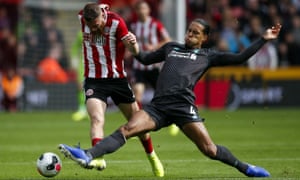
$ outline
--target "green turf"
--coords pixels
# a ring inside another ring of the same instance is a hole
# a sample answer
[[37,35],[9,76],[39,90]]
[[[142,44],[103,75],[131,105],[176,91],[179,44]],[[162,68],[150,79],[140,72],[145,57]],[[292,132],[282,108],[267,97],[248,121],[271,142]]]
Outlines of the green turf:
[[[102,172],[82,169],[70,160],[63,158],[56,148],[59,143],[65,143],[71,145],[79,143],[85,148],[90,146],[89,135],[89,121],[73,122],[70,118],[70,112],[42,112],[38,113],[20,113],[14,114],[0,113],[0,179],[45,179],[37,173],[35,163],[40,154],[47,151],[55,152],[62,158],[63,166],[61,173],[52,179],[70,180],[81,179],[104,179],[108,180],[141,179],[162,179],[153,177],[149,164],[138,140],[132,139],[120,150],[105,157],[108,167]],[[259,110],[249,109],[232,112],[224,111],[204,111],[200,113],[206,119],[205,123],[215,143],[227,146],[239,159],[268,169],[272,175],[272,179],[300,179],[300,109],[269,109]],[[181,134],[174,137],[169,135],[167,128],[160,131],[152,133],[155,148],[165,167],[165,175],[164,180],[189,179],[249,179],[236,170],[217,161],[211,160],[203,156],[187,138]],[[124,120],[120,113],[108,113],[106,127],[106,134],[110,133],[121,124]]]

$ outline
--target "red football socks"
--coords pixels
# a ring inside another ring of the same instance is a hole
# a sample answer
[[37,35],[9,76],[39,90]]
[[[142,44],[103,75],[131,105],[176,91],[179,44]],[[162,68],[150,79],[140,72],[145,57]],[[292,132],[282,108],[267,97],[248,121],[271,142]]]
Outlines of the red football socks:
[[140,138],[141,143],[142,143],[144,148],[147,154],[148,153],[149,154],[153,152],[153,147],[151,138],[149,138],[145,140],[141,140]]
[[93,138],[92,141],[92,146],[95,146],[98,142],[102,140],[102,138]]

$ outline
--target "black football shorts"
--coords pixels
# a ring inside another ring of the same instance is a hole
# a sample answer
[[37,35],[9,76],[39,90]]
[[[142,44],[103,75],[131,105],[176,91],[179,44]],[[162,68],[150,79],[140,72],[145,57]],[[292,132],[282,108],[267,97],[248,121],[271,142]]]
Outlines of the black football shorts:
[[95,98],[100,99],[105,102],[107,103],[107,102],[108,97],[112,97],[111,98],[116,105],[120,104],[121,103],[131,103],[135,102],[135,97],[131,88],[126,78],[106,78],[100,79],[86,78],[84,81],[84,89],[86,100],[90,98]]
[[180,100],[175,97],[169,96],[170,97],[157,98],[153,99],[153,101],[149,104],[144,107],[144,109],[152,118],[155,121],[156,125],[156,129],[154,130],[158,130],[164,127],[166,127],[174,123],[175,124],[179,127],[181,128],[184,124],[192,122],[203,122],[204,120],[199,116],[197,107],[193,104],[191,104],[185,101]]
[[135,77],[134,82],[137,83],[142,83],[151,85],[151,87],[155,89],[156,88],[156,84],[159,74],[159,69],[157,68],[150,70],[134,70],[134,79]]

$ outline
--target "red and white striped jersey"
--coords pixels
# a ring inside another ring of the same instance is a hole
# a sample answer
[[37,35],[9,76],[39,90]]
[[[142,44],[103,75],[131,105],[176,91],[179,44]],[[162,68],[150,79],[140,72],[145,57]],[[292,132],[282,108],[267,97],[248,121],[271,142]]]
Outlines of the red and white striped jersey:
[[123,19],[117,14],[111,11],[107,11],[107,21],[104,30],[104,34],[92,35],[90,29],[85,23],[83,16],[83,11],[80,11],[78,15],[81,25],[81,29],[83,36],[83,49],[84,71],[84,76],[91,78],[122,78],[126,77],[126,73],[124,69],[124,60],[125,46],[122,41],[128,33],[128,29]]
[[[147,51],[146,47],[148,44],[154,46],[158,45],[159,44],[163,37],[169,37],[169,35],[167,31],[161,22],[151,17],[144,22],[138,21],[138,20],[132,23],[131,24],[131,29],[136,36],[138,42],[140,47],[138,48],[143,51]],[[156,64],[148,65],[146,66],[140,63],[136,60],[135,59],[133,63],[133,67],[134,69],[143,70],[150,70],[154,68],[160,67],[160,64]]]

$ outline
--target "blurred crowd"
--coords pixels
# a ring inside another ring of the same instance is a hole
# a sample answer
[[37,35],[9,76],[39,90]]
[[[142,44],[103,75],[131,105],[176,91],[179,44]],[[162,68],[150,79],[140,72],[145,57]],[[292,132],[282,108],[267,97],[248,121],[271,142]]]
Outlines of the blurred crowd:
[[[296,66],[300,65],[300,51],[298,51],[300,44],[300,15],[300,0],[186,0],[187,25],[193,18],[203,18],[209,22],[212,30],[209,42],[207,42],[206,47],[211,47],[226,51],[237,53],[249,46],[251,42],[258,38],[265,29],[272,26],[277,23],[281,23],[283,27],[278,41],[269,43],[252,58],[247,65],[252,69],[275,69],[284,66]],[[129,24],[136,19],[136,15],[133,10],[135,3],[139,0],[101,0],[102,3],[106,3],[110,5],[113,11],[118,12],[125,20]],[[156,18],[162,19],[162,12],[166,10],[164,6],[164,2],[169,0],[145,0],[151,5],[151,15]],[[170,32],[172,27],[171,27],[167,27]]]
[[18,33],[20,36],[18,44],[18,61],[19,73],[27,80],[39,80],[46,83],[63,83],[67,82],[67,71],[69,67],[69,62],[64,39],[64,35],[62,31],[57,26],[57,13],[54,9],[40,8],[35,8],[33,7],[27,8],[23,7],[25,8],[20,8],[20,15],[22,19],[19,23]]
[[21,3],[21,1],[0,1],[0,81],[0,98],[1,102],[0,107],[7,111],[16,111],[18,107],[18,100],[22,95],[24,91],[24,83],[27,81],[39,81],[43,83],[65,83],[69,81],[67,52],[65,46],[63,32],[56,26],[57,18],[56,11],[52,9],[36,7],[31,7],[25,8]]
[[[193,18],[203,18],[209,22],[212,30],[210,35],[210,39],[205,46],[236,53],[241,51],[261,35],[265,29],[277,23],[281,23],[283,26],[279,39],[268,43],[254,56],[245,65],[252,69],[275,69],[279,67],[296,66],[300,66],[300,0],[186,0],[187,25]],[[3,100],[10,100],[7,94],[9,81],[4,85],[3,81],[7,79],[12,81],[16,78],[20,85],[12,84],[13,87],[17,86],[20,90],[15,93],[15,99],[19,96],[22,85],[23,81],[37,80],[46,83],[65,83],[71,80],[72,73],[69,72],[71,63],[64,40],[64,32],[57,27],[57,15],[55,11],[46,7],[38,8],[20,8],[21,1],[16,0],[10,1],[1,0],[0,3],[0,77],[1,81],[0,92],[0,99],[2,99],[2,105],[6,104]],[[110,5],[112,11],[119,13],[128,24],[137,18],[134,12],[134,4],[139,0],[101,0],[101,3],[106,3]],[[162,20],[162,12],[165,11],[164,2],[170,0],[146,0],[149,4],[151,8],[151,15],[156,18]],[[5,109],[16,110],[15,105],[11,107],[4,106]],[[170,31],[172,27],[165,27]],[[22,20],[18,21],[19,16]]]
[[17,98],[21,95],[23,88],[23,83],[22,78],[17,72],[17,45],[18,47],[17,38],[17,33],[18,11],[17,6],[18,2],[13,0],[13,1],[1,2],[0,7],[0,103],[1,101],[0,107],[0,111],[2,106],[9,111],[16,111],[17,107]]
[[211,34],[211,38],[208,45],[222,50],[234,52],[239,52],[249,45],[249,43],[258,38],[265,29],[272,26],[277,23],[281,23],[283,27],[278,41],[269,43],[261,50],[249,61],[249,67],[253,69],[262,68],[269,68],[274,69],[280,66],[295,66],[300,65],[300,51],[298,50],[300,46],[299,36],[300,24],[300,0],[222,0],[218,1],[198,0],[187,0],[187,15],[188,21],[197,17],[201,17],[208,20],[213,30]]

